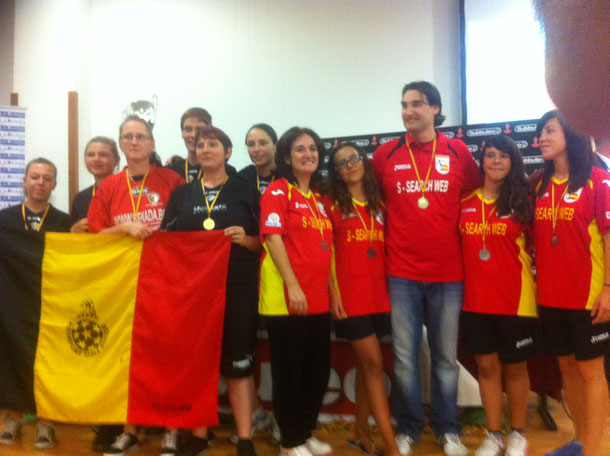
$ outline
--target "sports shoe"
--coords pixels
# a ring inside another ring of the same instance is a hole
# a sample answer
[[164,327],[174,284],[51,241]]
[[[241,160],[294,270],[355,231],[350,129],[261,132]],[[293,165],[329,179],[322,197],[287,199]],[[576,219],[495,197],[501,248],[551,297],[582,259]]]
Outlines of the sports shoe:
[[112,445],[105,451],[104,455],[122,455],[128,452],[135,450],[139,447],[139,443],[138,438],[134,435],[128,432],[124,432],[117,437]]
[[550,452],[546,453],[546,456],[583,456],[582,449],[583,447],[582,443],[575,439],[570,441],[562,446]]
[[209,447],[209,443],[207,438],[202,438],[191,436],[186,444],[181,448],[180,448],[176,454],[176,456],[198,456],[202,455],[208,451]]
[[315,456],[324,456],[332,454],[332,447],[327,443],[318,439],[314,436],[312,436],[306,440],[305,445],[311,454]]
[[502,438],[495,433],[487,432],[486,438],[476,451],[474,456],[501,456],[505,450],[505,446]]
[[0,443],[7,445],[12,445],[20,437],[21,429],[21,421],[14,419],[7,415],[4,423],[4,427],[0,436]]
[[279,446],[281,442],[281,434],[278,423],[277,422],[274,416],[272,415],[271,425],[270,430],[270,443],[275,446]]
[[[264,409],[262,406],[259,406],[252,415],[251,436],[254,436],[262,432],[268,431],[272,424],[273,418],[273,414]],[[237,445],[239,438],[236,434],[232,434],[229,439],[233,445]]]
[[507,444],[505,452],[505,456],[525,456],[528,444],[526,439],[523,433],[514,430],[509,433],[507,440]]
[[347,442],[350,446],[358,450],[364,454],[368,456],[383,456],[382,452],[378,450],[374,442],[369,438],[364,438],[360,439],[348,439]]
[[239,439],[237,445],[237,456],[256,456],[255,448],[251,439]]
[[178,445],[178,429],[169,429],[164,433],[161,448],[161,456],[173,456],[177,453]]
[[100,425],[94,427],[95,436],[92,445],[92,451],[99,452],[103,453],[108,450],[113,443],[117,436],[123,432],[123,425]]
[[54,429],[50,423],[44,421],[40,421],[37,426],[37,433],[36,438],[34,443],[34,447],[39,450],[50,448],[55,446],[56,442]]
[[309,450],[305,444],[296,447],[288,448],[280,447],[280,451],[279,456],[314,456]]
[[462,443],[458,434],[452,433],[446,433],[437,438],[438,443],[441,445],[446,456],[468,456],[468,450]]
[[409,436],[405,434],[396,434],[396,442],[399,452],[402,456],[406,456],[410,454],[412,450],[412,448],[415,444],[414,440]]

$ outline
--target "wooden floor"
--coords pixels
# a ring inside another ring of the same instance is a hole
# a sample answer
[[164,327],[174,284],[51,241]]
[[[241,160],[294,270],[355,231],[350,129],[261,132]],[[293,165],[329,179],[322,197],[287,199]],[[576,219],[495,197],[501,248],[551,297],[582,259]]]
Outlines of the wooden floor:
[[[58,443],[56,447],[43,451],[37,451],[33,447],[36,425],[30,423],[24,424],[21,440],[12,446],[0,445],[0,456],[41,456],[45,455],[78,456],[100,455],[90,450],[90,446],[93,435],[90,427],[73,425],[56,424],[56,432]],[[535,396],[532,395],[528,412],[528,422],[527,435],[530,445],[529,456],[541,456],[572,438],[572,428],[570,420],[559,403],[549,399],[549,409],[558,426],[558,430],[554,432],[545,429],[536,411]],[[363,454],[347,445],[346,441],[352,434],[339,426],[325,426],[334,430],[321,429],[316,431],[316,436],[330,443],[333,447],[335,455],[356,456]],[[235,456],[235,448],[227,441],[232,429],[225,427],[216,431],[218,437],[213,448],[208,452],[206,456]],[[414,448],[412,455],[441,456],[443,453],[431,434],[424,434],[421,443]],[[279,450],[269,443],[267,434],[255,437],[255,445],[258,456],[276,456]],[[146,456],[159,455],[161,439],[156,439],[151,441],[142,442],[139,450],[129,454]],[[473,453],[484,438],[480,435],[467,435],[463,435],[463,442]],[[606,425],[601,454],[610,455],[610,415]]]

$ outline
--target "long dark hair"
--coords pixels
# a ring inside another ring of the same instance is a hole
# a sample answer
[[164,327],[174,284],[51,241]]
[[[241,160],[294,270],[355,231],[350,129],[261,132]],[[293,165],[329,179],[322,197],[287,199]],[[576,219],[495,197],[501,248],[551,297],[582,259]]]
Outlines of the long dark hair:
[[[572,193],[583,187],[590,178],[594,161],[594,157],[590,140],[584,135],[574,130],[557,110],[552,110],[543,115],[537,124],[537,133],[539,137],[544,127],[551,119],[556,118],[563,129],[566,142],[566,147],[568,156],[569,170],[568,192]],[[554,162],[551,160],[545,160],[544,167],[544,175],[537,196],[541,197],[544,193],[549,182],[554,173]]]
[[486,150],[493,147],[501,152],[506,153],[510,156],[511,167],[509,173],[503,180],[500,186],[497,202],[498,215],[501,216],[512,214],[516,221],[523,224],[530,224],[533,219],[533,211],[532,190],[526,175],[523,160],[517,144],[509,137],[501,134],[486,139],[482,155],[480,161],[480,169],[484,176],[483,162]]
[[295,126],[287,130],[279,139],[276,146],[275,162],[276,166],[276,175],[281,178],[283,177],[293,184],[297,183],[291,164],[286,163],[290,156],[293,143],[302,135],[308,135],[313,139],[318,151],[318,164],[316,169],[310,180],[310,187],[315,190],[320,191],[324,191],[323,180],[321,170],[325,148],[324,144],[320,137],[312,129]]
[[371,163],[367,156],[366,152],[359,146],[351,142],[347,142],[340,145],[333,150],[331,154],[328,170],[328,176],[331,196],[340,208],[343,214],[347,214],[353,211],[352,197],[348,190],[346,185],[341,178],[334,164],[334,158],[339,151],[347,147],[352,147],[363,160],[364,169],[363,184],[363,189],[367,198],[370,214],[374,215],[379,211],[381,204],[380,194]]

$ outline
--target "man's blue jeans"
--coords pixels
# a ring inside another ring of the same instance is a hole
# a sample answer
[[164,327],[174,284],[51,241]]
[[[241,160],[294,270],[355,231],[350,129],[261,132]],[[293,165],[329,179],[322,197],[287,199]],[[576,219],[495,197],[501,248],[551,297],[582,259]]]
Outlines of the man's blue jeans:
[[457,361],[457,351],[459,319],[463,301],[463,282],[422,282],[388,276],[388,286],[390,298],[393,338],[394,367],[396,386],[394,390],[394,417],[398,424],[397,432],[411,437],[415,442],[419,441],[426,421],[422,393],[422,384],[420,370],[420,357],[422,341],[423,326],[426,326],[431,359],[430,424],[437,437],[445,433],[459,433],[461,427],[457,419],[457,396],[459,367]]

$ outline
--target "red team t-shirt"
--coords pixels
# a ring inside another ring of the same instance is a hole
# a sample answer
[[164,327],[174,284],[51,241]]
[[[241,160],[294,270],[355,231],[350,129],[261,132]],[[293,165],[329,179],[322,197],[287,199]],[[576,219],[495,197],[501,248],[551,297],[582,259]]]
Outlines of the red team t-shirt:
[[[561,181],[552,178],[542,196],[536,200],[534,233],[538,290],[538,303],[543,306],[568,309],[590,309],[602,290],[604,282],[604,244],[602,236],[610,229],[610,175],[604,171],[594,167],[590,178],[584,186],[573,193],[567,193],[561,198],[569,179]],[[557,213],[555,233],[560,241],[557,246],[551,246],[551,238],[553,234],[552,221],[552,189],[554,185],[555,209]],[[541,181],[535,187],[537,192]]]
[[[462,246],[464,270],[464,311],[481,313],[526,316],[536,316],[536,291],[533,278],[532,261],[527,244],[527,236],[531,235],[531,229],[515,221],[511,215],[497,216],[496,200],[491,201],[483,198],[480,188],[462,200],[459,221],[459,226],[462,239]],[[486,221],[485,238],[485,247],[490,253],[489,259],[485,262],[479,258],[479,253],[483,248],[483,232],[484,228],[482,210]]]
[[[97,233],[103,229],[117,225],[133,219],[133,208],[126,177],[126,168],[120,173],[107,177],[97,190],[90,204],[88,215],[89,229],[91,233]],[[184,179],[172,170],[151,166],[145,181],[138,213],[138,221],[147,225],[153,230],[158,230],[162,221],[167,203],[173,190],[180,185],[185,183]],[[137,208],[140,188],[142,181],[131,181],[133,201]]]
[[[335,204],[330,211],[330,217],[333,225],[334,247],[334,276],[336,280],[344,309],[348,317],[386,312],[390,311],[389,298],[386,285],[385,266],[384,215],[380,210],[373,219],[372,242],[370,233],[371,227],[371,216],[369,212],[367,203],[355,201],[353,209],[349,214],[343,214],[339,206]],[[370,248],[374,248],[375,256],[371,258],[368,253]],[[355,212],[357,209],[361,217]],[[366,230],[363,224],[363,220],[366,225]]]
[[[263,236],[270,234],[281,234],[293,270],[306,297],[308,305],[307,315],[329,312],[329,299],[328,288],[330,273],[332,250],[332,226],[325,209],[326,199],[310,190],[309,194],[305,195],[283,178],[274,181],[268,186],[261,198],[260,234],[264,249],[261,259],[259,309],[261,315],[288,315],[289,311],[287,306],[288,296],[283,280],[270,255]],[[317,219],[323,223],[323,238],[320,232]],[[322,240],[326,245],[326,251],[322,247]]]
[[481,173],[468,148],[461,140],[448,138],[438,131],[436,150],[425,195],[429,202],[428,209],[420,209],[416,203],[422,194],[406,142],[410,145],[422,181],[424,180],[431,161],[433,142],[420,145],[409,134],[383,144],[374,152],[373,167],[383,193],[388,215],[386,229],[387,275],[419,281],[444,282],[464,280],[459,233],[457,228],[461,195],[480,186],[482,182]]

